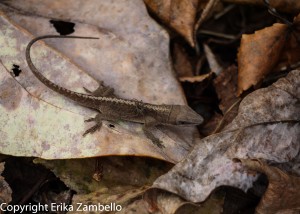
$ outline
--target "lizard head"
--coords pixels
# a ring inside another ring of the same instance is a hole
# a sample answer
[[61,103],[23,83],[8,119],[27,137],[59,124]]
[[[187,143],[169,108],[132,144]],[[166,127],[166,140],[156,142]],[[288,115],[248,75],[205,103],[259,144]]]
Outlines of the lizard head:
[[169,121],[171,124],[178,125],[183,125],[188,126],[201,124],[203,121],[204,120],[202,116],[198,114],[188,106],[184,105],[175,105],[173,106],[169,116]]

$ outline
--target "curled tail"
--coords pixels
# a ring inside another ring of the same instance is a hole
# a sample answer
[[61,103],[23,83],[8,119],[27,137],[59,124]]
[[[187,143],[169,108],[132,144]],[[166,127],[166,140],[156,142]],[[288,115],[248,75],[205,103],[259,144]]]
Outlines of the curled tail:
[[49,88],[56,92],[65,96],[66,97],[83,105],[85,104],[84,100],[85,96],[88,100],[89,95],[87,95],[79,93],[72,91],[60,86],[49,80],[40,72],[38,70],[34,65],[31,59],[30,54],[30,50],[33,44],[39,40],[50,38],[64,38],[85,39],[99,39],[95,37],[89,37],[71,36],[51,35],[46,35],[44,36],[37,37],[30,41],[26,48],[26,60],[29,67],[35,76],[45,85]]

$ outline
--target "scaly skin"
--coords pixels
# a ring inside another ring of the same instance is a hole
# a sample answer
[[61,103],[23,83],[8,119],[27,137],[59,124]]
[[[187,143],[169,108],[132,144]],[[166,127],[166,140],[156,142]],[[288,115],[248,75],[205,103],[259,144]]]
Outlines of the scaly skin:
[[103,92],[96,94],[95,93],[87,94],[78,93],[62,87],[52,82],[43,76],[43,74],[37,70],[30,57],[30,49],[35,42],[42,39],[51,38],[62,38],[85,39],[99,39],[94,37],[65,36],[55,35],[46,35],[35,38],[28,43],[26,50],[26,59],[29,67],[35,76],[45,85],[54,91],[70,99],[83,106],[97,110],[100,113],[94,118],[88,120],[86,122],[95,121],[96,125],[86,131],[83,135],[94,132],[100,128],[102,124],[102,120],[115,121],[120,119],[127,121],[136,122],[144,124],[143,129],[145,134],[153,143],[159,147],[163,148],[162,142],[153,135],[148,129],[152,127],[161,124],[166,125],[197,125],[203,122],[203,118],[195,112],[190,107],[183,105],[156,105],[133,100],[123,99],[110,96],[110,90],[105,90],[109,92],[108,96]]

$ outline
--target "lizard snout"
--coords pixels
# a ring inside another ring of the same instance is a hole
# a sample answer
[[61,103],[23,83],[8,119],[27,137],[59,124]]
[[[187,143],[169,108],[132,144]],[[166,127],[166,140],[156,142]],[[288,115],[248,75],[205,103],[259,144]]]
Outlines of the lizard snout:
[[177,124],[175,125],[185,125],[189,126],[192,125],[196,125],[201,124],[204,120],[202,116],[198,114],[192,109],[188,106],[184,105],[175,105],[172,110],[174,114],[172,115],[176,118],[174,122]]

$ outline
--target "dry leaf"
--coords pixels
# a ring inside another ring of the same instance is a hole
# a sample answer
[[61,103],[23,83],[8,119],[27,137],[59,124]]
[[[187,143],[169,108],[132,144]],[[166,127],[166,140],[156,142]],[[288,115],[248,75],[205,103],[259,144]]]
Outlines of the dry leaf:
[[[106,194],[101,191],[97,191],[87,194],[83,195],[79,194],[74,195],[72,202],[72,206],[73,206],[75,211],[69,213],[75,213],[79,214],[86,213],[95,213],[93,212],[86,212],[90,210],[78,209],[80,203],[82,203],[87,205],[90,204],[94,205],[99,203],[102,204],[108,205],[112,204],[111,209],[110,211],[118,213],[125,208],[129,207],[133,202],[141,200],[139,200],[144,192],[147,188],[144,187],[139,189],[137,188],[132,190],[128,190],[124,192],[120,193],[117,192],[120,191],[120,188],[112,189],[110,194]],[[139,206],[139,210],[135,210],[139,213],[143,213],[143,212],[147,213],[146,210],[145,206]],[[98,213],[106,213],[105,210],[102,212],[95,212]]]
[[[276,9],[276,10],[290,13],[297,14],[300,12],[300,3],[299,1],[291,0],[269,0],[270,4],[270,6]],[[221,1],[235,4],[245,4],[265,6],[263,1],[261,0],[223,0]]]
[[[6,203],[7,205],[12,199],[12,191],[8,184],[5,180],[1,175],[3,173],[4,169],[4,162],[0,163],[0,204]],[[1,208],[5,208],[6,207],[5,205]],[[2,213],[1,209],[0,212],[1,213]]]
[[243,159],[239,161],[241,161],[243,165],[250,169],[263,173],[267,175],[269,181],[268,188],[264,194],[257,208],[256,209],[256,213],[261,214],[269,214],[280,213],[284,211],[300,211],[300,177],[293,176],[286,173],[276,167],[269,166],[261,160],[255,160]]
[[238,68],[239,72],[238,77],[238,89],[237,94],[240,95],[244,91],[248,89],[252,86],[255,86],[262,81],[267,74],[270,73],[278,61],[279,58],[286,41],[286,33],[289,26],[282,24],[274,24],[274,25],[255,32],[254,34],[250,35],[245,34],[242,36],[240,48],[238,55]]
[[215,113],[211,119],[210,117],[210,120],[208,122],[201,126],[201,130],[200,130],[202,135],[205,136],[211,135],[211,134],[215,133],[216,128],[217,128],[220,124],[222,129],[223,127],[223,125],[221,123],[224,118],[224,116],[220,114],[216,113]]
[[[197,30],[201,25],[209,16],[213,11],[216,4],[219,3],[219,0],[178,0],[158,1],[144,0],[149,9],[166,24],[186,39],[193,48],[196,44],[195,38],[195,34]],[[197,19],[197,15],[199,9],[201,12],[201,16]]]
[[119,193],[124,190],[131,189],[144,186],[151,185],[154,180],[170,168],[171,166],[162,164],[161,161],[153,160],[150,163],[147,159],[136,157],[129,158],[125,157],[116,157],[106,157],[98,158],[103,167],[103,177],[100,183],[92,178],[95,171],[95,163],[96,159],[92,158],[85,159],[63,160],[51,160],[35,159],[35,162],[43,165],[49,169],[67,185],[70,189],[74,190],[79,194],[85,194],[97,191],[109,192],[109,188],[120,188]]
[[[42,164],[48,168],[67,185],[70,189],[75,190],[77,194],[73,196],[72,204],[76,207],[78,202],[85,204],[106,204],[115,203],[122,206],[124,208],[128,206],[133,202],[137,200],[140,200],[142,195],[145,191],[159,175],[167,171],[171,167],[167,164],[164,164],[160,161],[150,161],[143,158],[134,157],[130,158],[124,157],[106,157],[98,159],[103,166],[103,179],[99,182],[95,181],[92,177],[95,170],[95,159],[65,160],[49,160],[36,159],[34,162]],[[139,214],[147,208],[140,206]]]
[[138,211],[138,214],[151,214],[151,213],[147,211],[146,206],[146,204],[144,200],[143,199],[139,199],[129,204],[125,207],[123,207],[121,211],[117,213],[122,214],[137,214]]
[[206,56],[211,72],[215,73],[218,76],[221,72],[223,69],[216,58],[215,54],[212,51],[208,45],[204,43],[203,46],[204,48],[204,52]]
[[154,13],[165,23],[175,30],[187,40],[191,46],[195,46],[195,42],[193,37],[195,21],[196,21],[196,16],[198,5],[199,0],[178,0],[158,1],[144,0],[149,9]]
[[[217,187],[224,185],[234,186],[246,191],[250,188],[257,175],[249,172],[241,165],[232,161],[233,158],[262,158],[277,164],[282,163],[289,163],[294,166],[299,166],[299,160],[300,148],[299,144],[300,138],[299,129],[300,113],[299,109],[300,89],[300,70],[293,70],[287,77],[280,79],[275,83],[267,88],[257,90],[249,95],[241,102],[238,115],[222,132],[207,137],[199,141],[192,152],[182,161],[173,167],[171,171],[157,179],[152,188],[157,188],[172,192],[192,202],[203,202],[211,192]],[[290,172],[300,175],[299,167],[290,168]]]
[[[300,56],[299,52],[300,48],[299,36],[300,34],[300,26],[299,28],[300,14],[295,19],[292,27],[282,24],[275,24],[272,26],[258,31],[251,35],[243,35],[242,37],[240,49],[238,55],[239,70],[238,83],[238,95],[252,86],[255,86],[261,82],[269,73],[292,66],[300,61]],[[277,65],[277,70],[272,68]]]
[[199,208],[198,205],[184,201],[183,199],[173,194],[167,193],[163,193],[160,191],[154,190],[150,192],[144,198],[145,202],[146,200],[148,205],[148,210],[152,213],[156,212],[164,214],[170,214],[179,213],[178,210],[183,207],[185,207],[185,211],[186,213],[188,209],[187,206],[192,206],[194,210],[195,209]]
[[[105,121],[100,131],[82,138],[82,134],[91,124],[84,123],[84,119],[94,116],[95,112],[77,105],[47,88],[35,78],[27,67],[24,55],[26,46],[32,37],[22,28],[24,27],[35,35],[48,34],[54,34],[55,29],[49,26],[49,19],[44,17],[46,13],[50,19],[59,19],[70,20],[76,23],[75,34],[85,36],[98,36],[100,40],[70,40],[54,39],[45,41],[54,46],[59,52],[54,50],[41,42],[33,46],[32,53],[34,63],[49,79],[69,89],[84,93],[83,87],[87,87],[91,90],[96,89],[98,84],[96,80],[102,80],[111,87],[115,88],[115,93],[120,97],[124,98],[137,99],[152,103],[185,104],[185,98],[170,66],[168,51],[168,36],[160,27],[149,18],[143,2],[137,3],[124,0],[117,3],[112,3],[105,1],[91,1],[83,7],[80,0],[72,1],[72,5],[68,0],[60,1],[27,1],[21,4],[16,0],[5,2],[9,7],[0,4],[6,15],[2,13],[0,19],[2,29],[0,46],[4,51],[0,52],[3,65],[0,69],[1,75],[1,114],[0,127],[2,127],[1,153],[19,156],[34,156],[48,159],[63,158],[76,158],[106,155],[137,155],[148,156],[167,160],[171,162],[177,162],[185,156],[193,144],[193,134],[196,128],[188,128],[164,127],[154,130],[154,134],[160,138],[168,149],[162,151],[152,144],[143,134],[140,124],[121,122],[112,124]],[[9,71],[14,64],[19,66],[22,71],[16,79],[10,76]],[[115,14],[113,19],[106,19],[108,15]],[[36,15],[25,15],[30,12],[34,11]],[[23,14],[18,14],[14,8],[18,9]],[[123,27],[119,27],[122,19]],[[91,17],[90,13],[97,14]]]
[[172,53],[172,57],[173,61],[174,69],[175,70],[178,77],[192,77],[194,74],[194,66],[191,61],[192,61],[191,57],[188,56],[188,55],[184,49],[179,43],[175,43],[174,46]]
[[220,74],[220,75],[215,78],[213,83],[215,87],[220,102],[219,106],[223,113],[225,113],[228,108],[237,101],[236,93],[237,87],[237,67],[233,65],[223,70]]
[[223,197],[217,194],[213,194],[203,203],[201,205],[185,201],[185,200],[173,194],[160,191],[156,189],[152,189],[151,191],[148,191],[144,198],[148,205],[148,210],[152,213],[156,212],[164,214],[184,214],[188,213],[193,214],[203,213],[218,214],[222,212],[223,208]]
[[280,60],[277,66],[279,69],[293,66],[295,64],[299,63],[300,59],[300,40],[299,42],[300,34],[300,14],[296,17],[295,17],[292,29],[293,29],[285,46],[283,51],[282,52],[282,56],[281,54]]
[[[212,131],[218,132],[235,118],[237,114],[239,103],[240,98],[236,97],[237,83],[237,67],[235,66],[231,66],[222,71],[219,76],[216,77],[213,82],[216,92],[220,101],[219,107],[223,114],[223,118],[218,115],[216,115],[213,119],[212,124],[207,124],[210,125],[215,124],[214,128]],[[209,123],[211,122],[210,120]]]
[[197,82],[201,82],[211,77],[212,75],[212,73],[207,73],[209,74],[198,75],[200,76],[186,77],[181,77],[178,79],[182,82],[190,82],[192,83]]

